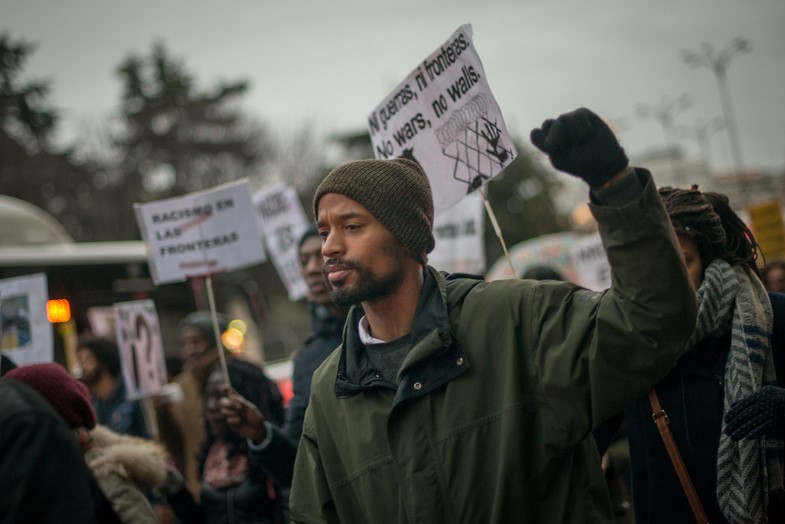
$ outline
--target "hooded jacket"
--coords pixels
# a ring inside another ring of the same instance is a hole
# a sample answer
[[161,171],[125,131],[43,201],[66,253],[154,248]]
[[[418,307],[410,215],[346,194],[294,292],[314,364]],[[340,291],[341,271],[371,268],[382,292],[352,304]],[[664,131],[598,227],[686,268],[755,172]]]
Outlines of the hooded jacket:
[[152,441],[112,432],[109,428],[99,425],[89,432],[92,441],[90,449],[85,452],[85,460],[101,491],[111,504],[113,510],[124,524],[156,524],[158,520],[147,497],[147,492],[161,486],[166,479],[167,469],[166,455],[162,448]]
[[355,330],[361,311],[355,306],[345,327],[343,344],[316,372],[297,457],[291,500],[292,522],[613,522],[613,515],[594,442],[586,438],[594,426],[611,416],[665,375],[679,357],[695,324],[696,304],[671,227],[649,175],[641,198],[621,207],[592,206],[612,268],[612,289],[599,293],[561,282],[510,280],[487,283],[466,278],[448,278],[428,267],[411,334],[411,347],[400,368],[395,386],[377,377]]

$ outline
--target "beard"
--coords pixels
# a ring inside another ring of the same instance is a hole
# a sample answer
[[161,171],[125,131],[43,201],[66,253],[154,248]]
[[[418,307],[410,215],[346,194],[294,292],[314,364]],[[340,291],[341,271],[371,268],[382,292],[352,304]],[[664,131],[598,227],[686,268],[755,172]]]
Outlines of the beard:
[[103,371],[102,367],[97,367],[92,370],[85,372],[83,369],[81,375],[79,378],[80,381],[87,386],[92,386],[98,383]]
[[[392,255],[395,259],[396,270],[388,275],[379,276],[375,274],[371,268],[355,260],[348,259],[344,260],[330,259],[325,262],[325,269],[333,263],[356,271],[358,277],[356,285],[344,285],[330,290],[330,297],[334,305],[340,308],[345,308],[365,302],[373,302],[378,301],[392,294],[401,282],[403,275],[401,268],[406,253],[402,251],[396,243],[392,242],[384,247],[384,251]],[[330,288],[331,286],[325,272],[325,280]]]

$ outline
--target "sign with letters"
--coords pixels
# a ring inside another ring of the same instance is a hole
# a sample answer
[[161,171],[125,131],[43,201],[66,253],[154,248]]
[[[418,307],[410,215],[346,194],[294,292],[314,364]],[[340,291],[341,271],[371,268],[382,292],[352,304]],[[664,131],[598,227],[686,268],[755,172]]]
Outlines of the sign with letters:
[[779,201],[776,200],[755,205],[748,208],[749,215],[756,240],[766,258],[770,260],[774,260],[785,259],[785,225],[784,225]]
[[575,272],[579,284],[587,288],[597,291],[608,289],[611,285],[611,269],[599,233],[576,240],[570,250],[571,264]]
[[133,400],[159,393],[167,381],[166,367],[161,333],[156,309],[153,300],[139,300],[114,304],[116,333],[121,362],[122,373],[125,381],[127,398]]
[[467,196],[455,205],[435,216],[433,231],[435,240],[435,248],[428,256],[428,264],[440,270],[452,273],[459,272],[479,274],[483,272],[486,265],[484,241],[484,213],[481,195],[475,192]]
[[257,220],[254,213],[247,179],[204,191],[189,194],[185,196],[134,205],[139,228],[148,247],[148,257],[152,276],[156,284],[184,281],[189,277],[205,275],[228,271],[266,261]]
[[465,195],[474,191],[503,170],[516,157],[517,152],[510,138],[499,107],[492,94],[483,67],[472,40],[472,27],[468,24],[457,29],[450,38],[420,63],[369,115],[368,122],[373,149],[376,159],[405,158],[418,162],[430,180],[436,213],[451,207]]
[[3,353],[17,365],[51,362],[54,360],[52,324],[47,320],[46,303],[49,297],[46,274],[40,273],[0,280],[0,332],[2,336],[0,347]]
[[310,226],[295,189],[280,182],[265,188],[254,194],[253,201],[266,246],[275,267],[288,292],[289,299],[293,301],[306,297],[308,290],[307,285],[300,273],[299,252],[298,240]]

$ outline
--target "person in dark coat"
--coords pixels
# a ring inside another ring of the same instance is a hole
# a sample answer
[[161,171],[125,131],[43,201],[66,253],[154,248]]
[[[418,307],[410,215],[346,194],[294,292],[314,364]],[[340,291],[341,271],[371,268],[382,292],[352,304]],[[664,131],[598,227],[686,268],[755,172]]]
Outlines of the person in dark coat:
[[27,523],[32,524],[58,522],[66,524],[88,524],[96,521],[94,500],[92,496],[97,488],[93,483],[83,457],[83,453],[70,426],[45,398],[32,387],[4,376],[0,383],[0,463],[0,523]]
[[[698,321],[686,352],[663,381],[654,388],[669,421],[669,427],[709,522],[764,522],[768,510],[770,522],[785,522],[785,515],[776,514],[782,492],[782,457],[770,451],[782,446],[782,438],[733,440],[724,431],[723,415],[734,402],[776,384],[776,363],[782,359],[781,347],[785,340],[785,295],[766,292],[757,269],[758,246],[752,233],[731,208],[726,195],[700,191],[695,186],[691,189],[661,188],[660,193],[681,245],[687,269],[697,293],[699,305]],[[634,513],[636,523],[688,522],[693,520],[693,513],[656,426],[652,421],[652,407],[646,395],[624,410],[630,446]],[[620,420],[617,416],[595,432],[600,452],[604,451],[611,433]]]
[[322,272],[323,261],[321,251],[322,242],[314,226],[302,235],[299,244],[299,256],[302,275],[308,286],[308,306],[313,334],[293,356],[293,396],[287,408],[285,423],[279,427],[259,418],[250,404],[243,404],[240,399],[226,401],[230,425],[240,434],[249,438],[252,460],[261,464],[284,486],[290,486],[296,452],[302,430],[303,422],[310,395],[312,375],[322,362],[339,346],[347,311],[333,305]]
[[103,338],[88,338],[80,341],[77,350],[77,356],[82,372],[79,380],[86,385],[91,395],[91,402],[99,424],[106,426],[115,433],[147,438],[149,434],[140,402],[126,399],[126,386],[122,374],[118,347],[114,341]]

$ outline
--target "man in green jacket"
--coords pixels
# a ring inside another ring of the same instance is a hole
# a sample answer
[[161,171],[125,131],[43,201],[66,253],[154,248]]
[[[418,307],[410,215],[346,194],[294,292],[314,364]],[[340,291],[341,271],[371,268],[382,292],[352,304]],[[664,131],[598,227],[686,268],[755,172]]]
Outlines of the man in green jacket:
[[298,452],[291,498],[291,515],[293,522],[398,523],[612,522],[613,516],[594,443],[587,437],[594,427],[644,393],[668,372],[679,356],[694,326],[697,305],[672,230],[649,173],[629,168],[626,155],[605,123],[590,110],[580,109],[548,121],[532,132],[532,142],[548,154],[554,167],[583,179],[591,186],[591,208],[597,220],[612,269],[613,286],[602,294],[567,283],[513,279],[493,282],[443,275],[427,265],[427,254],[433,247],[433,203],[427,179],[417,164],[406,160],[363,160],[342,165],[329,174],[315,191],[314,210],[323,244],[324,270],[337,306],[352,306],[341,345],[314,374],[311,399]]

